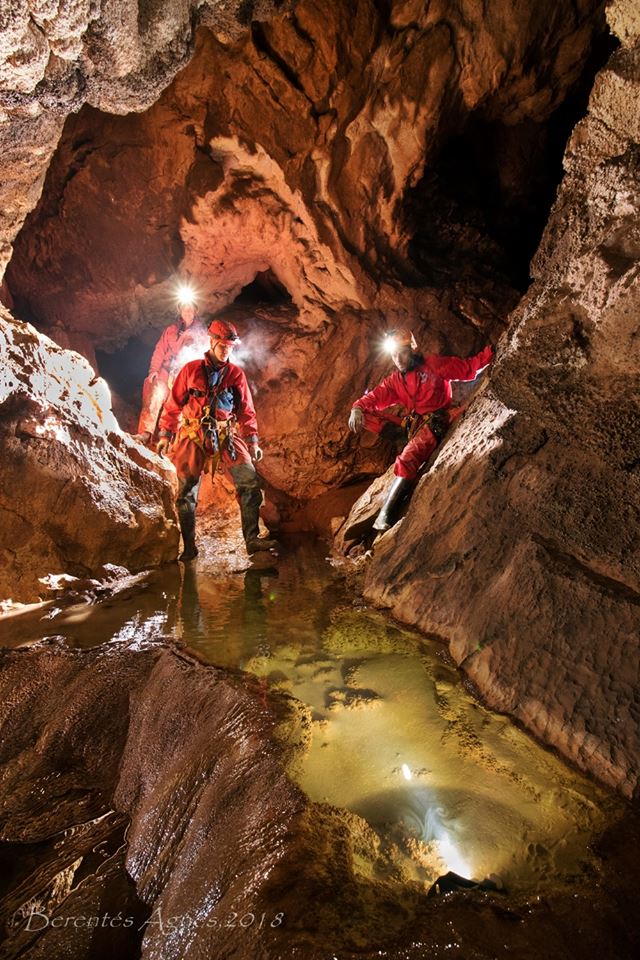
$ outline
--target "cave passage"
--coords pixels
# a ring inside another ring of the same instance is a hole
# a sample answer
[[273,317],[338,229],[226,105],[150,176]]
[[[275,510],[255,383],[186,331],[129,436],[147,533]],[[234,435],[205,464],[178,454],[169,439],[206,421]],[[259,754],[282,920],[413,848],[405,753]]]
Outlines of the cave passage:
[[[162,333],[154,330],[154,335],[133,336],[122,346],[114,350],[96,349],[96,362],[99,374],[106,380],[112,392],[115,412],[122,427],[135,434],[141,403],[141,392],[154,348]],[[248,331],[256,311],[259,317],[269,318],[275,315],[286,318],[285,322],[294,324],[297,313],[290,294],[271,269],[257,272],[253,280],[244,286],[233,302],[227,307],[227,311],[237,313],[237,324],[242,333]],[[233,352],[232,361],[242,366],[251,365],[251,354],[240,349]],[[205,297],[200,297],[199,314],[206,326],[213,316]]]
[[310,719],[311,738],[289,772],[311,799],[348,810],[363,818],[376,831],[390,871],[411,887],[427,888],[447,870],[474,880],[496,874],[509,892],[540,892],[569,883],[589,882],[595,862],[589,848],[592,838],[617,817],[619,802],[537,744],[505,718],[486,711],[467,692],[457,671],[443,660],[441,646],[395,624],[382,614],[351,604],[342,579],[325,560],[323,548],[307,540],[290,543],[279,562],[270,557],[243,570],[231,551],[227,573],[202,564],[167,568],[152,575],[143,587],[126,591],[105,604],[79,603],[68,609],[52,609],[46,618],[20,617],[7,625],[12,645],[51,634],[73,646],[135,642],[139,647],[168,640],[184,643],[208,663],[245,671],[260,679],[262,695],[273,689],[295,697]]

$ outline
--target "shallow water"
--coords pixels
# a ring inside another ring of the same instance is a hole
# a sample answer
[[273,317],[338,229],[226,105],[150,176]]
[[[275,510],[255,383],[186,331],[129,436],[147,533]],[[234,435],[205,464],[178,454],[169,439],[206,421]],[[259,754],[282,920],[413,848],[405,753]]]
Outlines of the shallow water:
[[349,598],[340,575],[326,562],[322,545],[297,544],[288,549],[276,563],[242,569],[243,559],[223,574],[203,561],[186,568],[176,565],[149,577],[145,583],[105,601],[37,611],[2,622],[3,645],[29,642],[45,636],[61,636],[71,645],[83,647],[111,641],[145,643],[164,638],[181,641],[209,663],[252,671],[272,687],[290,692],[306,706],[309,723],[306,749],[292,766],[291,773],[311,799],[344,807],[365,818],[381,837],[376,869],[402,881],[429,885],[446,870],[477,879],[496,874],[509,890],[535,890],[592,877],[597,867],[589,852],[589,841],[617,816],[620,807],[612,796],[572,770],[504,718],[485,710],[466,692],[459,673],[446,663],[443,648]]

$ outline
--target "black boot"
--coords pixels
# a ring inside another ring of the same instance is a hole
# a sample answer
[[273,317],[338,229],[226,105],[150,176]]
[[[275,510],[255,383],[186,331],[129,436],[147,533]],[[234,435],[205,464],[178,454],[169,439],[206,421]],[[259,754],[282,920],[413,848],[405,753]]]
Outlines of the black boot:
[[187,477],[179,479],[179,492],[176,504],[183,541],[183,551],[178,558],[180,561],[187,562],[194,559],[198,554],[195,539],[196,517],[196,508],[200,479]]
[[198,553],[195,541],[195,513],[185,504],[178,504],[178,512],[181,531],[183,539],[183,551],[179,556],[179,560],[185,562],[195,559]]
[[[258,477],[254,470],[246,465],[240,465],[231,471],[236,487],[240,507],[242,531],[248,553],[252,554],[261,551],[267,551],[278,546],[277,540],[259,538],[259,509],[262,501],[262,497]],[[249,475],[249,469],[251,469],[253,476]]]
[[373,529],[380,531],[385,531],[389,529],[393,522],[393,515],[396,509],[412,485],[412,481],[397,476],[387,492],[384,503],[373,525]]

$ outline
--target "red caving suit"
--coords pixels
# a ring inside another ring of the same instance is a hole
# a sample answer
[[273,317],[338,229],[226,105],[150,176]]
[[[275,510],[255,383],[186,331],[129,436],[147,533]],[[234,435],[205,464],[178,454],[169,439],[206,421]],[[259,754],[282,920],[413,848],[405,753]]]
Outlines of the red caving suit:
[[213,378],[216,403],[211,415],[220,425],[233,419],[238,429],[233,431],[234,460],[225,443],[221,443],[220,456],[224,468],[233,475],[233,469],[243,464],[253,467],[247,443],[258,443],[256,415],[249,387],[243,369],[230,362],[220,365],[215,364],[211,355],[208,351],[203,358],[187,363],[178,373],[159,420],[160,432],[175,434],[177,438],[168,452],[179,478],[197,478],[202,473],[207,461],[216,453],[199,422],[207,404]]
[[154,434],[161,409],[168,396],[176,375],[185,362],[203,353],[208,348],[209,340],[207,332],[203,325],[196,319],[188,328],[179,320],[169,325],[163,332],[155,348],[150,362],[148,374],[143,384],[142,397],[142,407],[138,425],[138,433]]
[[[450,423],[456,418],[450,408],[452,395],[451,380],[471,381],[491,360],[494,353],[489,345],[482,352],[468,359],[430,355],[424,356],[415,368],[405,373],[396,370],[376,387],[357,400],[353,406],[364,410],[364,426],[378,434],[387,421],[377,412],[396,404],[402,405],[408,414],[424,415],[445,409]],[[410,480],[415,479],[420,468],[436,448],[438,441],[428,425],[424,424],[406,445],[395,461],[394,472],[396,476]]]

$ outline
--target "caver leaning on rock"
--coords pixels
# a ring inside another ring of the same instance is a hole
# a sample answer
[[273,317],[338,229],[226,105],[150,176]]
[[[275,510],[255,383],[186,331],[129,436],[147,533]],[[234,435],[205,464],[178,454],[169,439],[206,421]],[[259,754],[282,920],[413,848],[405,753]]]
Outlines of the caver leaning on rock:
[[219,316],[209,326],[210,348],[202,358],[187,363],[179,372],[160,416],[157,452],[168,454],[176,469],[179,484],[177,506],[184,545],[180,560],[193,560],[197,554],[195,535],[197,499],[202,473],[215,470],[219,463],[233,481],[240,507],[243,537],[249,554],[277,547],[276,541],[259,538],[259,510],[262,497],[258,475],[253,464],[262,459],[255,410],[245,374],[240,367],[230,362],[231,350],[240,343],[236,327]]
[[137,437],[141,442],[149,444],[155,433],[160,413],[167,398],[176,376],[182,366],[206,349],[208,339],[207,330],[198,317],[197,305],[189,298],[179,303],[179,314],[177,319],[164,330],[153,352],[147,377],[144,381],[142,395],[142,408],[139,420]]
[[[419,469],[428,459],[460,411],[451,407],[452,394],[451,380],[470,381],[492,360],[493,352],[489,345],[478,354],[468,359],[420,353],[412,332],[404,327],[390,331],[387,337],[387,347],[397,369],[377,386],[353,403],[348,426],[355,434],[366,428],[379,434],[391,420],[402,422],[408,441],[397,457],[394,466],[395,480],[387,492],[384,504],[374,523],[374,529],[382,531],[390,528],[392,512],[416,480]],[[394,405],[401,405],[407,413],[403,418],[384,415],[380,412]]]

